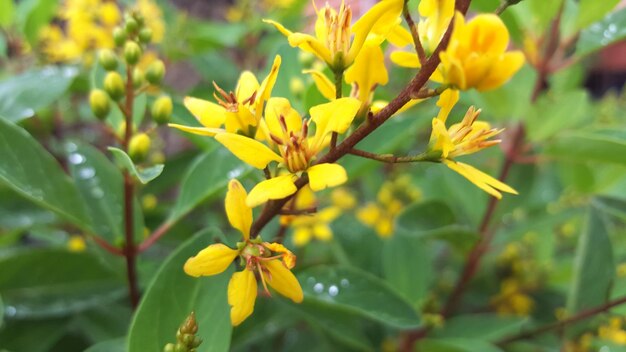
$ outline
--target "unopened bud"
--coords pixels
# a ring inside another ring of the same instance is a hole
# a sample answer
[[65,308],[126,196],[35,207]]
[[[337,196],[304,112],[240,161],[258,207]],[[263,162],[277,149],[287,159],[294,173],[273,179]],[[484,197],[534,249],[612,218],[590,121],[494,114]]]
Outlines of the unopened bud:
[[151,146],[151,140],[149,136],[143,132],[132,137],[129,144],[129,155],[134,162],[140,162],[144,161],[148,154]]
[[161,96],[154,102],[151,109],[152,117],[155,122],[160,125],[168,123],[172,114],[173,106],[172,99],[168,96]]
[[141,47],[135,42],[133,41],[127,41],[124,47],[124,58],[127,64],[132,65],[134,65],[138,63],[142,53]]
[[185,322],[181,325],[180,329],[181,333],[194,334],[198,331],[198,327],[194,312],[191,312],[189,316],[186,318]]
[[187,347],[181,343],[177,343],[175,347],[175,352],[188,352],[187,349]]
[[166,344],[163,350],[163,352],[175,352],[175,345],[173,343],[169,343],[167,344]]
[[138,37],[141,43],[145,44],[149,44],[151,42],[153,33],[151,29],[147,27],[146,27],[140,30]]
[[110,102],[109,97],[106,92],[98,89],[94,89],[90,94],[89,99],[91,109],[93,113],[98,119],[102,120],[106,118],[110,111]]
[[133,70],[133,85],[135,88],[139,88],[144,85],[145,79],[144,74],[142,70],[140,68],[136,67]]
[[127,35],[125,30],[124,29],[120,27],[116,27],[113,31],[113,37],[116,47],[122,47],[125,43],[127,39]]
[[104,49],[99,52],[98,60],[100,64],[105,70],[110,71],[114,70],[117,68],[118,64],[118,60],[116,55],[112,50],[108,49]]
[[139,28],[139,24],[138,23],[134,18],[130,17],[129,16],[126,20],[125,25],[125,30],[127,35],[131,35],[137,32]]
[[161,60],[157,60],[151,63],[146,71],[145,77],[148,82],[153,85],[159,85],[162,81],[165,74],[165,65]]
[[104,83],[104,89],[109,95],[112,99],[117,101],[122,98],[125,94],[125,85],[123,80],[121,76],[118,72],[112,71],[105,76]]

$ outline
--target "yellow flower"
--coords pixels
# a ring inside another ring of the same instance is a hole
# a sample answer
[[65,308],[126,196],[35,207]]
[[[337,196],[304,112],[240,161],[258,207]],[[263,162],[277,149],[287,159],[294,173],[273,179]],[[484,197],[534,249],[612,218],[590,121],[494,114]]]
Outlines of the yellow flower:
[[437,104],[440,108],[440,112],[432,121],[432,131],[429,146],[429,152],[441,152],[441,162],[467,179],[481,189],[499,199],[503,196],[499,191],[517,194],[514,189],[498,180],[465,163],[457,162],[454,158],[462,155],[474,153],[482,149],[498,144],[501,140],[487,140],[503,131],[490,128],[488,123],[481,121],[476,121],[480,111],[470,107],[461,123],[455,124],[446,129],[445,122],[452,108],[458,100],[458,90],[446,90],[441,95]]
[[290,270],[295,266],[296,257],[281,244],[262,242],[261,238],[250,239],[250,229],[252,222],[252,209],[246,205],[246,191],[238,181],[234,179],[229,184],[225,205],[227,216],[231,225],[242,233],[243,241],[237,244],[237,249],[232,249],[223,244],[213,244],[202,250],[195,256],[188,259],[184,266],[184,270],[188,275],[196,277],[216,275],[225,271],[236,258],[240,257],[245,266],[241,271],[234,273],[229,282],[228,289],[228,302],[231,307],[231,322],[235,327],[252,314],[257,294],[257,280],[255,276],[255,271],[262,282],[265,291],[269,294],[267,284],[277,292],[297,303],[303,302],[303,294],[300,284]]
[[404,2],[403,0],[383,0],[375,5],[352,25],[352,12],[350,6],[345,5],[343,0],[338,12],[327,4],[321,10],[317,10],[317,20],[315,24],[315,36],[302,33],[294,33],[275,21],[265,20],[265,22],[272,24],[284,35],[288,38],[290,45],[314,54],[329,65],[333,70],[341,72],[352,64],[362,48],[368,35],[372,33],[380,35],[382,39],[397,25],[397,20],[401,14]]
[[217,133],[216,129],[223,126],[227,132],[243,134],[250,137],[255,137],[262,116],[263,106],[270,96],[277,77],[282,58],[277,55],[274,60],[273,65],[267,77],[260,84],[252,72],[245,71],[241,74],[234,92],[227,93],[214,83],[216,89],[220,96],[213,94],[219,104],[192,97],[185,97],[184,102],[185,106],[204,127],[193,127],[175,124],[169,126],[188,132],[202,135],[213,136]]
[[80,236],[70,236],[70,237],[67,243],[67,249],[72,252],[84,252],[86,249],[86,244],[84,238]]
[[509,315],[528,316],[534,308],[534,300],[527,294],[524,291],[516,279],[506,279],[501,284],[499,293],[491,299],[491,303],[495,308],[498,314],[503,315]]
[[330,196],[332,204],[337,207],[343,210],[348,210],[354,208],[357,202],[355,197],[346,187],[342,187],[336,189],[332,191]]
[[[315,160],[319,152],[328,144],[331,132],[344,134],[350,126],[360,105],[357,99],[349,98],[342,98],[329,103],[315,106],[310,109],[310,120],[303,120],[285,98],[270,98],[265,110],[264,127],[269,138],[268,142],[275,150],[255,139],[237,134],[215,130],[215,139],[222,144],[241,160],[258,169],[264,169],[273,161],[280,163],[281,169],[274,177],[261,182],[252,189],[246,200],[247,206],[254,207],[271,199],[282,199],[295,193],[297,189],[294,183],[297,177],[307,172],[311,189],[317,191],[342,184],[348,179],[345,169],[341,165],[330,163],[315,164]],[[315,123],[315,134],[309,137],[309,125],[311,121]]]
[[[457,89],[466,90],[474,88],[480,91],[484,91],[497,88],[510,79],[524,64],[524,54],[519,51],[506,51],[509,44],[509,33],[507,28],[499,17],[493,14],[479,14],[467,23],[461,13],[456,13],[454,28],[448,47],[440,55],[441,63],[431,78],[434,81],[443,83]],[[394,52],[391,56],[392,62],[405,67],[419,67],[420,63],[415,53],[403,52]],[[445,17],[435,11],[433,16]],[[439,34],[435,35],[437,39]]]
[[356,214],[357,218],[364,224],[374,229],[380,237],[385,238],[389,237],[393,234],[394,226],[394,217],[386,211],[386,209],[373,202],[371,202],[359,209]]
[[161,8],[152,0],[138,0],[135,7],[138,12],[145,18],[145,23],[147,27],[151,29],[152,33],[152,42],[156,43],[160,43],[163,39],[165,34],[165,24],[163,18],[163,14]]

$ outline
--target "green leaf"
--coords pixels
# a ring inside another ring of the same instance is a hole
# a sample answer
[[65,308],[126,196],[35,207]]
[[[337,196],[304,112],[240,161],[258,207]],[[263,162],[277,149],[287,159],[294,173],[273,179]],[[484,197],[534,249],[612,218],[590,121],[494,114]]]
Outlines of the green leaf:
[[3,119],[0,119],[0,149],[2,156],[0,160],[0,182],[5,184],[26,198],[41,206],[51,210],[67,220],[82,228],[86,228],[86,216],[83,202],[79,195],[75,186],[70,180],[53,157],[31,136],[23,129]]
[[436,352],[502,352],[502,350],[493,345],[483,341],[459,338],[447,338],[445,339],[424,339],[417,344],[417,350],[421,351]]
[[409,233],[414,233],[425,232],[439,229],[443,227],[455,224],[456,220],[455,216],[452,210],[445,202],[438,200],[428,200],[415,203],[408,206],[398,215],[396,222],[400,229]]
[[410,302],[417,308],[426,296],[433,278],[432,258],[426,242],[419,238],[411,237],[398,233],[384,242],[382,261],[383,263],[383,272],[387,282],[393,288]]
[[380,279],[368,273],[355,268],[332,266],[317,266],[301,272],[298,276],[305,295],[305,300],[315,301],[326,305],[334,309],[353,313],[393,327],[402,328],[410,328],[419,326],[420,320],[414,308]]
[[5,119],[12,122],[17,122],[35,115],[36,111],[51,104],[60,98],[66,91],[78,73],[78,69],[71,67],[59,67],[49,66],[43,68],[29,71],[19,75],[10,77],[0,83],[0,116]]
[[41,28],[49,23],[54,16],[58,5],[58,0],[25,0],[22,5],[20,2],[19,9],[24,15],[24,20],[22,24],[22,31],[25,35],[28,41],[33,47],[37,45]]
[[108,147],[108,149],[112,154],[117,163],[135,177],[143,184],[147,184],[149,182],[153,180],[160,175],[163,170],[164,166],[163,164],[158,164],[145,168],[141,168],[136,166],[128,155],[122,150],[118,148],[112,147]]
[[[623,9],[610,13],[601,20],[593,24],[587,28],[581,31],[579,40],[576,46],[576,56],[583,56],[588,55],[608,45],[626,38],[626,8]],[[604,1],[595,1],[593,2],[604,3]]]
[[67,331],[67,327],[68,323],[67,319],[48,319],[46,320],[36,320],[10,321],[0,332],[0,351],[5,352],[9,351],[48,352],[52,351],[53,346],[58,342]]
[[586,27],[596,21],[600,20],[620,2],[620,0],[605,0],[601,1],[595,0],[580,0],[579,5],[578,11],[578,15],[576,19],[576,24],[577,28],[581,29]]
[[2,299],[2,296],[0,296],[0,329],[1,329],[4,323],[4,318],[5,312],[4,303]]
[[176,221],[188,213],[205,200],[217,194],[222,194],[230,179],[235,178],[239,178],[249,173],[252,170],[234,156],[228,151],[223,148],[217,148],[209,152],[198,157],[196,161],[189,168],[181,184],[181,190],[175,205],[170,216],[170,221]]
[[573,278],[567,298],[567,308],[569,313],[573,314],[604,303],[609,297],[611,288],[615,277],[615,265],[613,257],[613,249],[602,214],[592,206],[587,215],[585,228],[579,238],[574,263]]
[[524,317],[506,316],[500,316],[495,314],[488,313],[484,314],[476,314],[455,316],[445,321],[445,325],[440,329],[435,329],[431,335],[433,338],[458,338],[477,339],[491,342],[495,342],[500,339],[520,331],[524,324],[528,323],[528,318]]
[[578,132],[563,134],[547,145],[544,154],[566,160],[577,162],[601,162],[615,164],[626,165],[626,158],[623,157],[626,155],[626,143],[623,139],[597,133],[591,133],[587,132],[583,133]]
[[116,338],[118,339],[109,340],[100,342],[88,348],[83,352],[125,352],[125,342],[126,344],[125,338]]
[[183,244],[167,258],[148,287],[134,318],[130,328],[128,343],[128,352],[161,351],[167,343],[175,341],[176,332],[179,326],[191,312],[195,311],[199,327],[198,336],[203,339],[203,343],[198,350],[205,352],[212,351],[228,351],[232,329],[230,321],[230,316],[226,293],[231,271],[210,277],[194,278],[186,275],[182,269],[186,260],[210,244],[217,231],[204,231],[194,236]]
[[527,116],[526,123],[528,135],[532,141],[540,141],[552,137],[565,129],[573,127],[580,123],[584,118],[588,116],[589,106],[589,100],[588,93],[583,90],[576,90],[567,92],[544,95],[540,97],[530,110]]
[[14,4],[14,0],[0,0],[0,26],[6,29],[13,23],[15,9]]
[[27,252],[18,251],[4,257],[0,258],[0,292],[7,308],[7,319],[25,319],[62,316],[80,311],[118,299],[125,294],[124,282],[121,277],[103,264],[94,256],[87,253],[74,253],[57,249],[34,249]]

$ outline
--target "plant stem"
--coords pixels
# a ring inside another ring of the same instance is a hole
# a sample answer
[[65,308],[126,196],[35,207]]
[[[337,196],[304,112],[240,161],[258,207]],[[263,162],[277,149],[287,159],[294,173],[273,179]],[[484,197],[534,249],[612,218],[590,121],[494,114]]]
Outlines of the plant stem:
[[[139,302],[139,292],[137,276],[136,261],[137,249],[134,242],[134,212],[133,208],[134,192],[134,180],[126,169],[123,174],[124,180],[124,218],[125,238],[124,255],[126,259],[127,276],[130,302],[133,309],[136,308]],[[124,150],[128,153],[129,144],[133,134],[133,109],[134,99],[133,78],[132,67],[126,66],[126,90],[125,105],[123,110],[125,117],[125,133],[123,146]]]
[[404,3],[403,14],[408,26],[409,26],[412,37],[414,43],[414,47],[421,65],[424,65],[427,59],[426,54],[420,39],[417,27],[412,18],[409,11],[408,6],[408,1]]
[[441,158],[441,153],[438,152],[434,153],[425,152],[417,155],[411,156],[397,156],[390,154],[377,154],[361,150],[356,149],[352,149],[349,154],[387,163],[400,163],[423,162],[438,162]]
[[168,232],[170,228],[175,224],[169,221],[166,221],[150,234],[146,239],[141,242],[137,248],[137,251],[140,253],[148,249],[149,248]]

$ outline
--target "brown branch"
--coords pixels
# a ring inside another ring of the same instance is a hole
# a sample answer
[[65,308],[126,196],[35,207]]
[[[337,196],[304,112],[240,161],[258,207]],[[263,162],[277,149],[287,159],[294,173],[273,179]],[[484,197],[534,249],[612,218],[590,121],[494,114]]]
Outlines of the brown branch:
[[124,256],[124,252],[119,248],[107,242],[107,241],[100,237],[94,234],[89,235],[94,241],[95,243],[108,252],[114,255],[120,256]]
[[310,208],[298,209],[283,209],[279,211],[279,215],[296,215],[294,216],[303,215],[309,215],[313,214],[317,212],[317,207],[308,207]]
[[626,297],[622,297],[608,302],[600,306],[588,309],[578,313],[568,318],[549,324],[524,332],[504,338],[498,341],[496,345],[502,346],[507,344],[513,342],[533,337],[554,330],[562,328],[569,324],[577,322],[591,317],[597,314],[607,311],[612,308],[626,303]]
[[436,162],[441,159],[441,153],[427,153],[427,152],[412,156],[397,156],[390,154],[378,154],[365,151],[353,148],[348,152],[349,154],[369,159],[387,163],[402,163],[421,162],[425,161]]
[[422,66],[425,64],[427,59],[426,54],[420,39],[417,27],[411,16],[410,12],[408,8],[408,1],[404,3],[403,14],[409,28],[414,43],[414,47],[418,57],[419,61]]
[[137,251],[140,253],[148,249],[169,231],[173,224],[172,222],[166,222],[161,225],[151,234],[137,247]]

